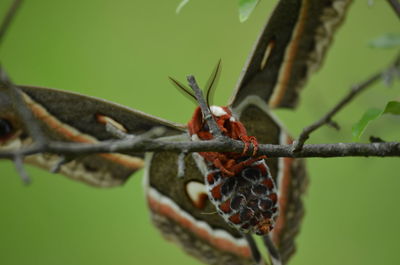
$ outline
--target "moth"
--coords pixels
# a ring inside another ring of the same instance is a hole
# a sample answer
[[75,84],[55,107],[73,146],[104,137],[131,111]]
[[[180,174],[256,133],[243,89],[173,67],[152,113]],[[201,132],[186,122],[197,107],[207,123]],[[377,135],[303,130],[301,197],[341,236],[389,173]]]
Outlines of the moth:
[[[181,246],[186,252],[207,264],[265,264],[252,235],[230,225],[224,217],[216,213],[219,209],[209,200],[205,180],[207,170],[197,154],[187,154],[185,158],[185,175],[178,178],[178,154],[170,152],[148,153],[128,153],[94,154],[75,158],[60,167],[59,172],[68,177],[98,187],[111,187],[121,185],[138,169],[146,167],[144,184],[152,221],[165,237]],[[270,110],[276,108],[295,108],[300,91],[309,75],[320,66],[335,30],[343,18],[350,1],[346,0],[280,0],[261,34],[250,56],[231,99],[225,109],[246,128],[247,134],[255,137],[259,143],[282,144],[291,143],[292,139]],[[92,143],[115,138],[106,128],[106,124],[111,124],[127,134],[139,135],[160,126],[165,129],[163,139],[171,141],[190,140],[185,125],[176,124],[108,101],[78,94],[54,89],[26,86],[20,86],[23,99],[48,139],[85,143]],[[279,211],[273,227],[264,238],[272,260],[274,264],[286,264],[295,250],[295,237],[299,230],[304,211],[301,197],[306,188],[307,176],[303,160],[287,158],[269,158],[265,160],[276,192]],[[6,150],[25,147],[32,143],[32,139],[13,102],[11,92],[4,85],[0,90],[0,150]],[[56,154],[37,154],[25,157],[25,162],[47,169],[53,168],[62,158]],[[76,111],[62,111],[73,107]]]

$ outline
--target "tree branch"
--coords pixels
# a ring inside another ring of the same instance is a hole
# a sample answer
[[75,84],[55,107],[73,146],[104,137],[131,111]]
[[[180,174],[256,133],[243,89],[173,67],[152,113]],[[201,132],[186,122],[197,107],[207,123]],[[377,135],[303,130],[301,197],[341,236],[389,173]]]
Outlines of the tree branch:
[[326,124],[330,124],[332,121],[332,117],[337,113],[345,106],[349,103],[358,95],[369,87],[381,78],[387,72],[399,67],[400,63],[400,55],[398,55],[394,62],[388,67],[382,71],[375,74],[370,77],[364,81],[352,87],[347,95],[340,100],[336,105],[321,118],[315,122],[308,126],[304,128],[299,137],[297,141],[294,141],[293,146],[295,152],[299,152],[303,147],[304,144],[307,140],[312,132],[313,132],[322,126]]
[[[167,142],[162,140],[152,139],[146,139],[142,141],[138,141],[130,139],[126,140],[105,141],[94,144],[76,143],[71,143],[51,141],[45,146],[41,147],[34,147],[12,151],[4,151],[0,152],[0,158],[8,158],[12,159],[17,155],[25,156],[40,153],[55,153],[65,155],[81,154],[80,155],[97,153],[130,152],[159,152],[163,151],[182,152],[205,152],[209,151],[220,152],[242,152],[244,146],[244,142],[233,140],[228,138],[226,141],[220,141],[216,139],[205,141],[175,142]],[[301,151],[295,152],[291,145],[282,145],[260,144],[258,154],[270,157],[342,157],[355,156],[364,157],[375,156],[379,157],[394,156],[400,157],[400,142],[382,142],[378,143],[346,143],[324,144],[308,144],[304,145]]]
[[388,0],[389,3],[399,18],[400,18],[400,2],[399,4],[398,0]]
[[[79,156],[96,153],[110,153],[153,152],[170,151],[185,154],[191,152],[234,152],[241,153],[245,147],[243,142],[223,136],[211,113],[193,76],[188,76],[188,80],[198,100],[205,119],[215,138],[207,141],[169,142],[154,138],[164,134],[161,128],[155,128],[141,135],[129,135],[110,124],[105,124],[109,131],[119,138],[95,143],[81,143],[52,141],[46,138],[37,122],[33,119],[33,115],[26,106],[18,88],[10,82],[4,71],[0,67],[0,83],[9,88],[19,112],[30,134],[34,141],[33,145],[20,149],[9,151],[0,151],[0,158],[7,158],[13,160],[21,177],[27,182],[29,179],[22,165],[22,161],[25,156],[41,153],[52,153],[60,155],[62,159],[53,168],[56,172],[62,164],[68,162],[79,154]],[[400,157],[400,142],[352,143],[320,144],[310,144],[304,145],[305,140],[302,140],[300,149],[294,149],[292,145],[282,145],[260,144],[258,148],[258,154],[270,157],[291,157],[295,158],[316,157],[341,157],[356,156],[367,157],[371,156],[384,157],[395,156]],[[336,113],[367,87],[379,79],[382,73],[378,73],[356,86],[330,111],[320,120],[305,129],[300,139],[307,139],[310,133],[324,124],[330,124],[332,116]],[[400,56],[393,65],[397,67],[400,61]],[[182,164],[182,154],[180,163]]]

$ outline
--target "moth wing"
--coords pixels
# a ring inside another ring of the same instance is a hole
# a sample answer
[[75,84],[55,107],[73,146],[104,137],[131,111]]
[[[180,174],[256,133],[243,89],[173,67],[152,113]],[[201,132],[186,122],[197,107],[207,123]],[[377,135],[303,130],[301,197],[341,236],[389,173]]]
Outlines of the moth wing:
[[252,95],[258,96],[272,108],[280,107],[293,108],[297,105],[299,91],[305,83],[309,75],[319,68],[336,29],[342,21],[351,0],[294,0],[290,1],[280,1],[263,30],[245,66],[229,105],[237,107],[247,96]]
[[[333,35],[337,27],[343,19],[351,0],[294,0],[292,1],[280,1],[271,16],[260,36],[239,80],[238,84],[230,103],[233,112],[245,126],[249,135],[255,136],[260,143],[283,144],[291,143],[291,139],[276,118],[269,112],[269,108],[285,107],[292,108],[296,106],[299,92],[310,74],[318,69],[322,62]],[[284,265],[295,250],[295,237],[299,230],[304,211],[301,197],[307,187],[307,174],[303,159],[279,158],[270,158],[266,161],[276,182],[278,189],[280,213],[275,227],[272,233],[272,239],[277,247]]]
[[[185,157],[184,177],[178,177],[178,154],[169,152],[151,153],[146,158],[145,189],[153,223],[161,232],[164,237],[179,245],[189,254],[207,264],[220,265],[253,265],[254,261],[249,244],[243,236],[234,228],[229,226],[225,221],[216,211],[215,207],[208,198],[204,182],[204,175],[199,169],[199,158],[194,154],[190,154]],[[186,136],[179,136],[180,140]]]
[[[305,191],[308,182],[304,159],[284,158],[271,158],[265,159],[271,174],[277,186],[278,192],[279,215],[275,227],[272,231],[272,239],[280,254],[283,264],[286,264],[288,260],[295,250],[295,238],[300,228],[301,222],[304,212],[302,197]],[[248,134],[256,137],[260,143],[281,144],[290,144],[292,140],[278,120],[269,112],[266,103],[256,96],[249,97],[236,108],[233,109],[233,113],[245,126]]]
[[[112,123],[116,128],[129,134],[139,135],[155,127],[163,127],[166,135],[181,134],[184,130],[184,126],[171,123],[156,117],[104,100],[75,93],[47,88],[25,86],[21,86],[23,97],[28,107],[33,113],[44,133],[47,139],[70,142],[95,143],[100,141],[116,138],[106,128],[105,123]],[[59,172],[75,180],[82,181],[94,186],[105,187],[120,185],[124,183],[129,176],[144,165],[144,153],[112,153],[110,154],[94,154],[85,156],[73,157],[60,167]],[[9,136],[7,141],[0,141],[0,149],[28,146],[32,141],[25,128],[24,124],[18,116],[8,91],[6,88],[0,88],[0,119],[7,120],[13,128],[13,135]],[[26,157],[26,162],[47,169],[53,168],[62,158],[56,154],[38,154]]]

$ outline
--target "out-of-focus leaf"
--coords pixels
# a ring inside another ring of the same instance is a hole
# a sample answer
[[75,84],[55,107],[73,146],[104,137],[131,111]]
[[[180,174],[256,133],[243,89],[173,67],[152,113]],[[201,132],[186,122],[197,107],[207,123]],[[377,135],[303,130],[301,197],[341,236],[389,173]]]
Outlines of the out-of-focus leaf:
[[181,9],[190,1],[188,0],[182,0],[179,4],[176,9],[176,12],[177,14],[180,13]]
[[353,127],[352,132],[353,138],[354,140],[358,140],[362,134],[369,123],[370,122],[377,118],[382,114],[382,110],[374,108],[371,108],[366,111],[362,117]]
[[240,22],[243,22],[247,20],[257,4],[258,4],[259,0],[239,0],[239,18]]
[[[240,22],[243,22],[247,20],[260,0],[239,0],[239,18]],[[176,13],[179,14],[182,9],[189,1],[190,0],[182,0],[179,4],[176,9]]]
[[354,140],[358,140],[370,122],[378,118],[384,114],[389,114],[400,115],[400,102],[396,101],[392,101],[388,102],[384,110],[383,111],[379,109],[373,108],[367,110],[359,121],[353,126],[352,131],[353,138]]
[[400,34],[396,33],[387,33],[387,34],[380,36],[369,42],[369,46],[373,48],[392,48],[400,46]]
[[400,115],[400,102],[396,101],[390,101],[386,106],[384,112],[382,113],[387,114],[387,113],[389,114]]

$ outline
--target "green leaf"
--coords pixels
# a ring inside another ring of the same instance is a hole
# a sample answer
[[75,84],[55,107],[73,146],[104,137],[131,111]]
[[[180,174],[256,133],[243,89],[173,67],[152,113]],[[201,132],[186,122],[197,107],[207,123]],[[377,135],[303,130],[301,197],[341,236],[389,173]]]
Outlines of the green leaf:
[[387,34],[380,36],[369,42],[369,46],[373,48],[392,48],[400,46],[400,34],[398,33],[387,33]]
[[383,113],[385,114],[389,114],[400,115],[400,102],[396,101],[392,101],[388,102]]
[[240,22],[243,22],[247,20],[257,4],[258,4],[259,0],[239,0],[239,18]]
[[179,4],[176,9],[176,12],[177,14],[180,13],[181,9],[190,1],[188,0],[182,0]]
[[353,138],[354,140],[358,140],[362,134],[369,123],[377,118],[382,115],[382,110],[373,108],[371,108],[366,111],[362,117],[353,127],[352,132]]
[[389,114],[400,115],[400,102],[396,101],[392,101],[388,102],[384,110],[373,108],[367,110],[359,121],[353,126],[352,131],[353,139],[358,141],[360,137],[363,133],[370,122],[378,118],[384,114]]

